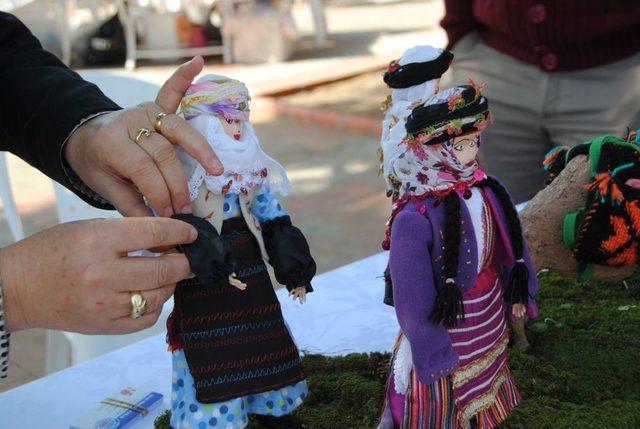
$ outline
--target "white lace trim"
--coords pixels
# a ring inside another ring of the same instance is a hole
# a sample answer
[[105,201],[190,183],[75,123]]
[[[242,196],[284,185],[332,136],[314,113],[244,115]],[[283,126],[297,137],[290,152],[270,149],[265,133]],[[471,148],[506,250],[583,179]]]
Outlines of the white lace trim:
[[393,370],[394,378],[394,383],[396,392],[403,395],[407,393],[410,381],[410,375],[413,364],[410,344],[406,337],[403,335],[394,360]]
[[244,194],[253,189],[259,189],[267,182],[268,170],[265,168],[257,168],[240,172],[225,172],[219,176],[210,175],[201,165],[198,164],[188,181],[189,194],[191,201],[195,200],[198,196],[201,185],[204,182],[207,189],[215,194],[225,194],[229,193],[236,194]]

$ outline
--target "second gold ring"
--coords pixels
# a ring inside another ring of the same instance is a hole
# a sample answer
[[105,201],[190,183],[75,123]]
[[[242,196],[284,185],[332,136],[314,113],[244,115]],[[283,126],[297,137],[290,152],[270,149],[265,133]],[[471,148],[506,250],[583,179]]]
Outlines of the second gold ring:
[[157,132],[161,134],[162,120],[163,118],[167,116],[167,113],[161,112],[155,117],[154,127],[156,131]]

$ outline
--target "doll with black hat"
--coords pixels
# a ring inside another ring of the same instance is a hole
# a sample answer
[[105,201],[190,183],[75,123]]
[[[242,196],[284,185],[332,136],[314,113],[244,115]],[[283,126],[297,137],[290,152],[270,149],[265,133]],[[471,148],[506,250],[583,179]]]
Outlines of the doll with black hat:
[[489,429],[499,425],[522,400],[507,361],[509,334],[507,318],[536,317],[538,312],[534,297],[537,292],[537,281],[515,207],[503,185],[480,168],[477,158],[482,132],[491,122],[488,100],[482,94],[482,85],[475,86],[470,80],[470,84],[442,90],[414,108],[406,120],[402,149],[389,156],[384,152],[385,169],[395,197],[384,244],[390,249],[389,267],[396,313],[401,330],[393,351],[386,400],[378,428],[424,428],[463,429],[470,427]]

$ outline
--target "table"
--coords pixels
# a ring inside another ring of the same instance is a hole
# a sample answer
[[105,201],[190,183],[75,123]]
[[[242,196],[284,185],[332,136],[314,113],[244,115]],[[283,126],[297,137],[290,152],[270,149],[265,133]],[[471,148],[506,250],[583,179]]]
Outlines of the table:
[[[137,429],[152,428],[155,417],[170,406],[170,386],[171,363],[163,334],[152,337],[0,394],[0,429],[67,429],[70,423],[108,396],[127,386],[138,388],[144,387],[164,394],[164,401],[153,413],[133,427]],[[386,265],[387,253],[380,253],[318,276],[313,283],[315,291],[309,295],[306,304],[293,303],[285,290],[278,291],[285,318],[300,349],[308,353],[339,355],[355,352],[390,351],[398,331],[394,310],[383,304],[384,282],[380,277]]]

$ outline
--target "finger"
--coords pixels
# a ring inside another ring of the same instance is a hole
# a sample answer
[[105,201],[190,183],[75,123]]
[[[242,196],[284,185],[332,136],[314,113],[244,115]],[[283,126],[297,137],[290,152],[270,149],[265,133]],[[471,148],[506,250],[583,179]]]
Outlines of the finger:
[[130,257],[122,258],[117,265],[118,277],[118,283],[113,286],[113,289],[120,292],[135,290],[152,290],[160,287],[164,285],[174,284],[186,278],[190,275],[191,271],[188,260],[184,254],[170,254],[157,257]]
[[105,242],[105,246],[119,252],[128,252],[143,249],[157,248],[163,246],[169,246],[173,247],[179,244],[185,244],[193,242],[197,237],[197,230],[187,223],[176,219],[155,217],[146,217],[142,218],[106,219],[102,238]]
[[[207,172],[213,175],[220,175],[224,170],[223,166],[204,136],[198,131],[190,125],[182,118],[174,114],[168,114],[161,119],[159,132],[172,143],[179,146],[200,163]],[[155,123],[155,118],[158,113],[153,113],[157,108],[147,105],[147,111],[151,121]]]
[[204,65],[204,61],[202,57],[196,56],[186,63],[182,64],[163,85],[157,95],[156,102],[165,112],[176,112],[181,100],[192,81],[202,70]]
[[190,213],[192,212],[186,178],[183,167],[172,144],[159,133],[152,133],[149,137],[140,139],[139,146],[153,159],[159,170],[169,191],[173,211],[177,213]]
[[[161,311],[164,304],[173,294],[176,286],[175,284],[170,284],[156,289],[141,291],[141,294],[146,301],[146,312],[154,312]],[[133,308],[131,300],[131,292],[119,292],[116,297],[111,314],[114,319],[130,316]]]
[[[173,212],[169,190],[165,181],[159,169],[154,160],[140,147],[135,142],[135,138],[139,128],[134,130],[130,127],[129,132],[129,136],[132,142],[121,155],[121,157],[114,161],[114,167],[118,172],[126,177],[134,183],[139,190],[147,199],[160,215],[165,216],[170,216]],[[143,136],[139,140],[140,144],[145,139],[152,138]]]
[[148,312],[138,319],[131,318],[130,315],[114,320],[108,330],[110,334],[123,334],[135,332],[152,327],[158,320],[161,313],[161,309],[154,312]]
[[111,177],[107,186],[102,192],[106,199],[110,201],[117,210],[125,217],[144,217],[152,215],[151,211],[144,202],[142,194],[132,185],[116,177]]

